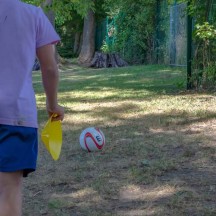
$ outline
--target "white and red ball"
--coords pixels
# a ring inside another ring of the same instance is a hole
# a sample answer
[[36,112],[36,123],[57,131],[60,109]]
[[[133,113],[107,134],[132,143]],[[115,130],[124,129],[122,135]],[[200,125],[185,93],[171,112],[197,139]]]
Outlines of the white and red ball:
[[99,151],[104,147],[105,143],[105,137],[103,133],[99,128],[94,127],[90,127],[85,129],[81,132],[79,139],[81,148],[89,152],[98,151]]

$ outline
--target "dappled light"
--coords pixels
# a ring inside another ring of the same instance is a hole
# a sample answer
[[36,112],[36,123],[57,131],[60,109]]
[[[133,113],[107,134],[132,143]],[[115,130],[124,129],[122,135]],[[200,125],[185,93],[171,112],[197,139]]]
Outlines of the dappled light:
[[102,201],[99,198],[98,194],[97,196],[97,191],[92,190],[94,189],[88,188],[84,188],[84,189],[77,191],[73,191],[72,193],[66,194],[67,193],[63,194],[54,194],[50,197],[53,198],[65,198],[82,199],[87,199],[85,198],[89,199],[92,198],[92,200],[96,200],[96,196],[97,197],[97,201]]
[[[103,216],[216,216],[216,54],[216,0],[0,0],[0,150],[0,216]],[[15,144],[12,149],[9,144]]]
[[124,201],[135,200],[143,200],[147,202],[152,202],[162,198],[166,198],[173,195],[174,194],[178,191],[175,187],[167,186],[165,186],[154,188],[149,189],[144,187],[144,185],[142,189],[140,186],[133,185],[129,185],[121,189],[120,190],[120,200]]
[[[73,67],[61,73],[62,80],[60,86],[59,101],[65,106],[66,112],[65,119],[63,123],[63,142],[62,151],[59,161],[53,162],[41,143],[37,175],[32,175],[25,189],[29,197],[34,197],[31,204],[41,208],[41,215],[48,215],[113,216],[133,216],[189,215],[211,215],[215,210],[215,163],[216,149],[215,140],[216,114],[215,105],[216,99],[214,94],[189,92],[176,85],[177,81],[181,83],[184,78],[184,72],[152,66],[138,66],[125,68],[125,77],[122,69],[86,70],[80,68],[73,71]],[[83,129],[94,126],[98,127],[104,132],[106,142],[102,151],[89,153],[82,150],[79,143],[79,136]],[[35,74],[35,83],[37,95],[39,120],[40,128],[47,121],[47,115],[45,111],[45,100],[37,74]],[[26,215],[30,215],[35,210],[26,208]]]

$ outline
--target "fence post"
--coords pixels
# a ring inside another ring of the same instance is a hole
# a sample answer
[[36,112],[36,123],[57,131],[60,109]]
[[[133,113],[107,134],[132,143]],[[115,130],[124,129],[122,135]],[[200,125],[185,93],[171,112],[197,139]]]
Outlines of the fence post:
[[[191,81],[192,73],[192,18],[188,11],[187,14],[188,12],[187,17],[187,90],[192,89],[192,79]],[[187,5],[188,9],[190,5],[190,1],[188,1]]]

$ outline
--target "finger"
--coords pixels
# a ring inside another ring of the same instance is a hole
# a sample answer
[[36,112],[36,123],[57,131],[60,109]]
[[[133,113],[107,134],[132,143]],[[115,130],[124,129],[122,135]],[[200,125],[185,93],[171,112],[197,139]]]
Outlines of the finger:
[[52,117],[52,121],[57,121],[61,120],[62,121],[63,120],[63,116],[59,115],[58,116]]

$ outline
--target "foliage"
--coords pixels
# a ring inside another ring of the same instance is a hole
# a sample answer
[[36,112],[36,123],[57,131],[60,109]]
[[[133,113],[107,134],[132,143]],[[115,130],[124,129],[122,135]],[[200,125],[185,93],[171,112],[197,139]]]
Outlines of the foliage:
[[50,0],[51,4],[45,4],[46,0],[23,0],[24,2],[36,5],[37,6],[42,6],[45,11],[52,10],[55,14],[55,20],[56,28],[58,32],[61,36],[61,43],[58,47],[59,54],[65,57],[73,57],[73,49],[75,34],[78,32],[82,32],[84,18],[88,10],[90,9],[94,10],[96,15],[96,19],[101,19],[105,13],[102,7],[104,0],[60,0],[62,1],[56,0]]
[[101,51],[104,53],[110,53],[111,51],[110,47],[106,42],[104,39],[101,49]]
[[197,24],[196,27],[195,36],[199,39],[205,41],[207,44],[207,46],[212,38],[213,40],[216,36],[216,30],[212,24],[211,26],[208,22],[204,22],[203,25]]
[[73,23],[69,21],[65,22],[61,25],[57,25],[56,28],[57,32],[61,35],[61,43],[60,43],[57,45],[57,49],[61,57],[68,58],[74,57],[75,55],[75,53],[73,53],[74,40],[74,35],[76,31],[82,31],[77,28],[79,28],[79,24],[78,26],[73,25]]
[[204,22],[202,25],[198,24],[195,26],[194,37],[194,41],[196,45],[195,53],[194,58],[194,64],[193,64],[196,87],[198,88],[201,87],[210,88],[215,85],[216,79],[216,66],[215,62],[216,44],[216,30],[214,26],[209,24],[208,22]]
[[35,5],[39,6],[41,4],[41,0],[21,0],[26,3]]
[[[76,17],[77,17],[77,13],[81,18],[79,19],[82,19],[86,14],[89,9],[90,8],[94,9],[95,7],[95,2],[92,0],[91,1],[87,0],[60,0],[62,1],[56,0],[52,0],[51,6],[50,4],[42,7],[46,10],[53,10],[55,13],[56,24],[62,25],[66,22],[69,21],[73,22],[75,16]],[[23,0],[24,2],[32,4],[38,6],[43,5],[41,4],[46,1],[42,0]]]
[[107,0],[106,3],[110,5],[105,8],[110,10],[108,12],[109,16],[114,19],[114,24],[111,25],[111,29],[115,29],[111,35],[108,34],[108,40],[112,40],[114,38],[115,43],[111,44],[116,52],[120,52],[127,61],[131,63],[137,63],[152,62],[153,58],[153,50],[152,50],[154,38],[153,38],[156,19],[155,20],[156,8],[156,0],[151,0],[145,1],[139,0],[135,1],[131,0],[119,1]]
[[193,69],[194,71],[193,78],[195,81],[195,86],[198,88],[211,88],[215,86],[216,80],[216,67],[215,63],[216,53],[216,22],[215,16],[210,24],[210,18],[211,6],[213,2],[210,0],[205,1],[197,0],[193,0],[189,5],[188,9],[191,16],[193,16],[195,22],[195,26],[193,35],[194,39],[194,45],[195,49],[193,63]]
[[[135,64],[150,63],[155,62],[155,52],[158,52],[160,56],[163,55],[164,49],[166,49],[162,36],[166,37],[168,30],[166,23],[167,13],[162,14],[164,21],[158,24],[158,15],[157,6],[166,0],[137,0],[75,0],[52,0],[52,5],[45,8],[48,10],[54,10],[58,32],[60,33],[63,39],[62,47],[59,49],[67,56],[71,56],[72,54],[71,50],[73,46],[74,33],[82,31],[83,23],[83,19],[90,8],[94,10],[98,21],[107,16],[109,16],[109,20],[107,30],[107,36],[103,43],[101,50],[104,52],[119,52],[126,61]],[[211,10],[212,0],[167,0],[169,4],[185,2],[188,3],[188,12],[194,19],[194,31],[193,36],[194,46],[194,52],[193,67],[195,72],[194,75],[199,83],[207,82],[209,78],[213,80],[216,75],[214,75],[215,67],[214,60],[216,57],[216,44],[215,37],[216,25],[215,18],[209,19]],[[23,0],[23,1],[37,5],[37,6],[42,4],[43,0]],[[157,46],[160,41],[160,46]]]
[[[193,58],[193,75],[192,79],[194,83],[197,88],[201,88],[205,87],[206,88],[213,87],[216,81],[216,67],[215,63],[216,53],[216,17],[211,16],[211,12],[214,12],[212,7],[214,0],[205,0],[207,1],[199,0],[177,0],[177,2],[184,2],[188,4],[187,11],[189,15],[193,18],[194,25],[193,34],[193,45],[194,49]],[[169,1],[173,3],[173,0]]]

